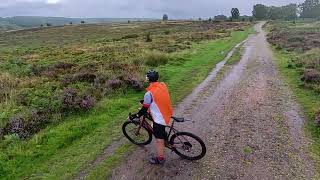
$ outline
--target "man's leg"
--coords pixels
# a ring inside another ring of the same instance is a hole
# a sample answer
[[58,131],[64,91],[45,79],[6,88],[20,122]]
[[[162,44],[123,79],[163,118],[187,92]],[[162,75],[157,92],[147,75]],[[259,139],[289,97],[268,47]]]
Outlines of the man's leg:
[[158,156],[159,159],[162,160],[164,159],[164,154],[165,144],[164,139],[156,139],[156,145]]
[[152,157],[149,162],[152,164],[163,164],[165,160],[164,156],[165,142],[166,137],[165,126],[155,123],[153,125],[154,135],[156,139],[156,143],[157,155],[156,157]]

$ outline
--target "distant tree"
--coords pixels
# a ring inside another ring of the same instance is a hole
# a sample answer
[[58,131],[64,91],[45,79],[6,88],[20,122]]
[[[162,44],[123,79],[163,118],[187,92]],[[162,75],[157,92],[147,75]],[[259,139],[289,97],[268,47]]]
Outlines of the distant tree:
[[72,23],[74,22],[69,22],[70,25],[74,24]]
[[238,18],[242,20],[240,21],[249,21],[251,17],[252,16],[243,15],[245,16],[241,16]]
[[[297,19],[298,15],[298,5],[296,4],[288,4],[290,5],[282,6],[281,8],[283,17],[281,18],[288,20],[292,20]],[[320,9],[319,10],[320,12]]]
[[52,24],[48,23],[46,23],[47,28],[48,27],[52,26]]
[[237,8],[232,8],[231,12],[232,18],[233,19],[239,19],[240,13],[239,9]]
[[81,24],[85,24],[85,20],[84,22],[82,19]]
[[268,9],[267,18],[272,20],[281,19],[282,19],[282,11],[281,7],[280,7],[270,6],[272,7],[268,7]]
[[278,19],[293,20],[297,18],[298,8],[296,4],[291,4],[287,5],[279,7],[273,6],[269,7],[265,7],[267,8],[267,16],[263,19],[269,19],[274,20]]
[[212,20],[212,18],[210,16],[208,20],[210,23]]
[[128,20],[128,24],[132,23],[130,22],[132,21]]
[[202,21],[202,18],[199,17],[198,20],[201,21]]
[[263,19],[267,19],[268,17],[268,7],[262,4],[256,4],[255,6],[254,4],[253,11],[253,17],[259,20]]
[[167,14],[164,14],[163,17],[163,21],[168,21],[168,19],[169,19]]
[[214,20],[217,21],[225,21],[229,18],[227,16],[223,15],[218,15],[214,17]]
[[41,24],[40,27],[43,27],[45,25]]
[[300,17],[305,18],[315,18],[320,17],[320,0],[305,0],[305,2],[300,4],[299,6],[301,14],[300,13]]

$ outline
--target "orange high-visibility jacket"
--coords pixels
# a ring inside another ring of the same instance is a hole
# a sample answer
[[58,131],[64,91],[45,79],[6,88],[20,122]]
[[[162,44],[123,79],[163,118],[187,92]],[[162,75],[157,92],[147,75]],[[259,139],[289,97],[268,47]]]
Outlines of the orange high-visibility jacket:
[[153,82],[147,89],[148,92],[151,93],[152,99],[152,101],[149,108],[151,116],[156,123],[163,125],[168,125],[170,124],[170,120],[173,114],[173,111],[170,99],[170,97],[168,89],[165,83]]

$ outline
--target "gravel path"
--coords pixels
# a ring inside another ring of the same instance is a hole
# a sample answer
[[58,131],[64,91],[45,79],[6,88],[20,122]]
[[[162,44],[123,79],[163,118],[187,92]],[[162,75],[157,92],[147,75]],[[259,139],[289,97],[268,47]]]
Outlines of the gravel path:
[[207,155],[201,160],[194,162],[183,160],[173,153],[167,150],[167,163],[163,166],[149,166],[148,161],[149,155],[154,151],[153,144],[143,148],[139,148],[129,156],[124,163],[113,171],[112,179],[260,179],[317,179],[313,163],[308,153],[309,140],[304,137],[303,128],[304,121],[297,104],[294,100],[290,91],[281,78],[273,62],[272,53],[266,41],[265,33],[262,29],[263,23],[258,23],[255,28],[260,33],[250,36],[245,44],[245,51],[241,61],[230,70],[220,82],[213,85],[213,81],[206,81],[207,85],[188,96],[175,110],[176,116],[183,116],[194,120],[194,122],[179,124],[178,129],[191,132],[202,138],[207,146]]

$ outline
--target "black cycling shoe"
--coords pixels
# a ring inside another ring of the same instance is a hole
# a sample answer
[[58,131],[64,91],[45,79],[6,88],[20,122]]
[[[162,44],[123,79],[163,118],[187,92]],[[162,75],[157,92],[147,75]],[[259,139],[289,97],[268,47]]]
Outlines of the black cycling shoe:
[[149,163],[155,165],[161,165],[165,163],[165,159],[161,160],[160,161],[158,157],[152,157],[149,159]]

